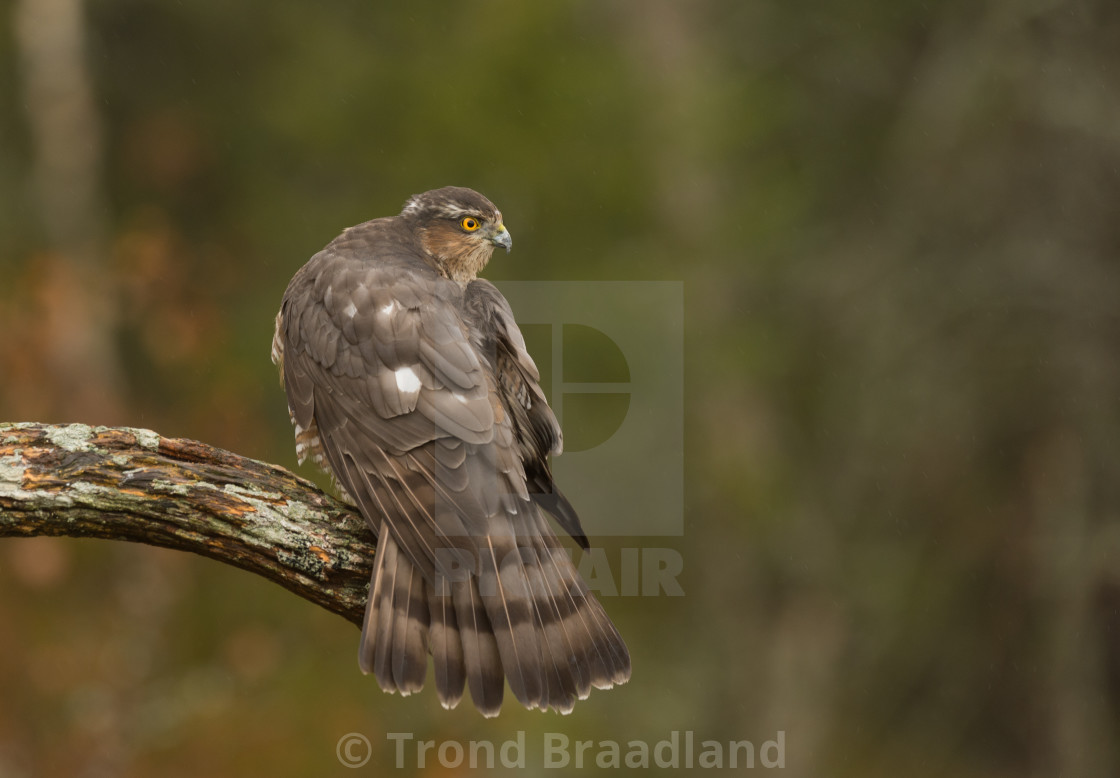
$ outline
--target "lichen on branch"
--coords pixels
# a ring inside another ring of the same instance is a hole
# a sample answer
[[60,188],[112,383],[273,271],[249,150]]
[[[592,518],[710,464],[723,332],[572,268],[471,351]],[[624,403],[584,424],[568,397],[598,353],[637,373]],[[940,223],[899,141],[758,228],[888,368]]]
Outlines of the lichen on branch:
[[244,457],[192,440],[166,437],[145,429],[21,423],[0,425],[0,537],[61,536],[126,540],[193,552],[256,573],[357,624],[361,624],[374,552],[374,536],[358,512],[283,468]]

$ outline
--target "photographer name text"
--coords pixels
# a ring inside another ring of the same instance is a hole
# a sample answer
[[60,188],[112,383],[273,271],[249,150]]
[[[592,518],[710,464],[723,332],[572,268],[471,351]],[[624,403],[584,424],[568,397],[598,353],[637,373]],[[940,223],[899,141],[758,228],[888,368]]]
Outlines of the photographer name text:
[[[578,740],[557,732],[543,732],[535,762],[547,769],[616,768],[662,768],[695,769],[746,768],[781,769],[785,767],[785,730],[779,730],[774,737],[756,746],[751,740],[724,741],[698,738],[692,730],[673,730],[662,740]],[[525,731],[519,730],[513,738],[499,742],[488,740],[419,740],[410,732],[389,732],[385,737],[393,744],[396,768],[424,768],[428,767],[493,769],[497,766],[523,768],[527,765],[527,740]]]

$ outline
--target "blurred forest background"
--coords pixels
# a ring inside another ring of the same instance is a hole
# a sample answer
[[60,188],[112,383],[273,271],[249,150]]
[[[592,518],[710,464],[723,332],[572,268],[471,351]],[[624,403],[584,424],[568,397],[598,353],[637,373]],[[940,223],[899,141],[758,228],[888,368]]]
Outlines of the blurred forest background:
[[634,679],[624,688],[594,694],[568,718],[516,710],[486,722],[467,705],[444,713],[430,691],[407,699],[385,696],[357,670],[354,626],[245,573],[185,554],[123,544],[42,539],[0,541],[0,776],[343,775],[334,744],[346,732],[366,733],[376,749],[367,771],[393,766],[385,731],[412,731],[421,739],[492,739],[557,730],[577,739],[654,740],[691,728],[699,739],[767,739],[786,731],[786,774],[797,776],[1110,776],[1120,773],[1120,12],[1109,0],[621,2],[301,3],[268,1],[12,0],[0,10],[0,420],[124,424],[195,439],[295,468],[284,398],[268,356],[273,316],[291,273],[346,225],[397,212],[408,194],[451,183],[477,187],[501,207],[517,244],[486,271],[492,280],[683,280],[685,301],[685,535],[609,541],[680,548],[684,598],[605,598],[633,653]]

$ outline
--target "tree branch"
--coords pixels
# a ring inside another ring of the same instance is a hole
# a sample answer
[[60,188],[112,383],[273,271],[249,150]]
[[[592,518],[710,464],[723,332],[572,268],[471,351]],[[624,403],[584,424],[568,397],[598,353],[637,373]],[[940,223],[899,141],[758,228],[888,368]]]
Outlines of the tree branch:
[[165,437],[144,429],[25,423],[0,425],[0,537],[46,535],[127,540],[193,552],[261,575],[358,625],[362,621],[376,538],[356,511],[281,467],[242,457],[192,440]]

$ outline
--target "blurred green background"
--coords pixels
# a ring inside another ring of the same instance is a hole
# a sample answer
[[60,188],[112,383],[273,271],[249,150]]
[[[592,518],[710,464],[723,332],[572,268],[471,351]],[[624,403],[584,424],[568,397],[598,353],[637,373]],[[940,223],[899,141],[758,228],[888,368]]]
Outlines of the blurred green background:
[[354,626],[250,575],[196,557],[124,544],[37,539],[0,541],[0,776],[346,775],[334,745],[348,731],[367,734],[375,751],[364,771],[396,774],[388,731],[415,732],[418,739],[502,740],[526,729],[529,773],[543,772],[536,744],[546,730],[581,739],[659,740],[675,729],[718,740],[786,738],[786,774],[797,776],[1111,776],[1120,773],[1120,63],[1120,5],[1105,0],[948,2],[408,2],[13,0],[0,13],[0,420],[139,425],[296,467],[284,400],[268,355],[274,313],[291,273],[346,225],[397,212],[407,195],[450,183],[476,187],[501,207],[517,246],[487,269],[490,279],[684,281],[685,535],[608,542],[680,549],[684,598],[604,598],[633,652],[634,680],[583,702],[569,718],[507,709],[487,722],[466,705],[444,713],[432,693],[390,698],[357,671]]

